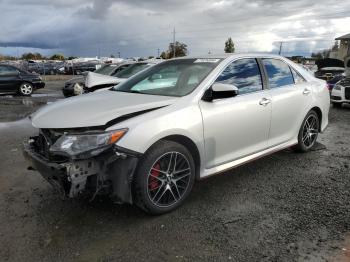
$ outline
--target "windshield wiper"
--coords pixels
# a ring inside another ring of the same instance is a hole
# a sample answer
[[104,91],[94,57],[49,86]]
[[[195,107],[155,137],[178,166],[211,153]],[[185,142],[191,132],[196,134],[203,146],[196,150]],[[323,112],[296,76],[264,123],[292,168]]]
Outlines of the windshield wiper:
[[137,90],[127,90],[129,91],[115,89],[111,89],[111,90],[120,92],[131,93],[146,94]]

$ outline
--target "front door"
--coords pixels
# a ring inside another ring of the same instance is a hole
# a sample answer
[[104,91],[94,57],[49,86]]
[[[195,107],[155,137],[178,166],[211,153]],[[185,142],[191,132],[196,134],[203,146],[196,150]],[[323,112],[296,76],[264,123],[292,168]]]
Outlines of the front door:
[[17,91],[18,83],[18,71],[13,67],[5,65],[0,65],[0,93],[16,92]]
[[234,61],[221,73],[215,82],[225,83],[234,85],[238,88],[239,92],[236,97],[215,100],[211,102],[199,101],[203,119],[204,137],[206,157],[206,169],[215,167],[266,149],[268,145],[268,139],[270,123],[271,109],[271,105],[268,90],[263,90],[263,83],[260,71],[256,59],[252,58],[245,58]]

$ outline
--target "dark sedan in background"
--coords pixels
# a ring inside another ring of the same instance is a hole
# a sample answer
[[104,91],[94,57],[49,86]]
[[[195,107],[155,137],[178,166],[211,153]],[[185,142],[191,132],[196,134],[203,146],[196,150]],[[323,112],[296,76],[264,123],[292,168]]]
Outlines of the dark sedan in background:
[[45,84],[39,75],[28,72],[13,66],[4,64],[0,64],[0,94],[19,94],[24,96],[28,96],[32,94],[35,89],[44,88]]

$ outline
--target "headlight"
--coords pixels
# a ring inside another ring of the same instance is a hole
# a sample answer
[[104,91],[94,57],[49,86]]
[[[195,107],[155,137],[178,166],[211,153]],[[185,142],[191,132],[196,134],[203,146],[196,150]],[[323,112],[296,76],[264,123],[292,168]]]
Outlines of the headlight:
[[121,129],[119,130],[109,131],[101,133],[81,134],[75,134],[77,135],[69,134],[64,134],[50,147],[50,151],[55,153],[68,155],[72,156],[76,156],[87,152],[91,156],[95,156],[99,154],[115,143],[122,138],[122,137],[127,131],[127,129]]
[[334,86],[334,90],[341,90],[341,85],[337,84]]

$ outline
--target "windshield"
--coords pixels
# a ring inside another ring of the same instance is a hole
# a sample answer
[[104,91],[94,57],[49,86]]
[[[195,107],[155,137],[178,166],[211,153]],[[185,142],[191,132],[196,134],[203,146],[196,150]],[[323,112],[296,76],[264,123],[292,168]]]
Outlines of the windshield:
[[117,65],[104,65],[102,66],[98,69],[93,72],[96,73],[104,75],[108,75],[112,74],[117,67]]
[[138,64],[133,64],[131,65],[127,68],[126,69],[119,72],[113,75],[114,77],[123,78],[128,78],[145,69],[151,66],[151,64],[143,63],[136,63]]
[[148,69],[127,81],[111,89],[115,91],[137,93],[154,95],[173,96],[179,97],[184,96],[192,92],[202,81],[218,64],[222,60],[218,59],[181,59],[177,60],[170,60],[154,66]]

